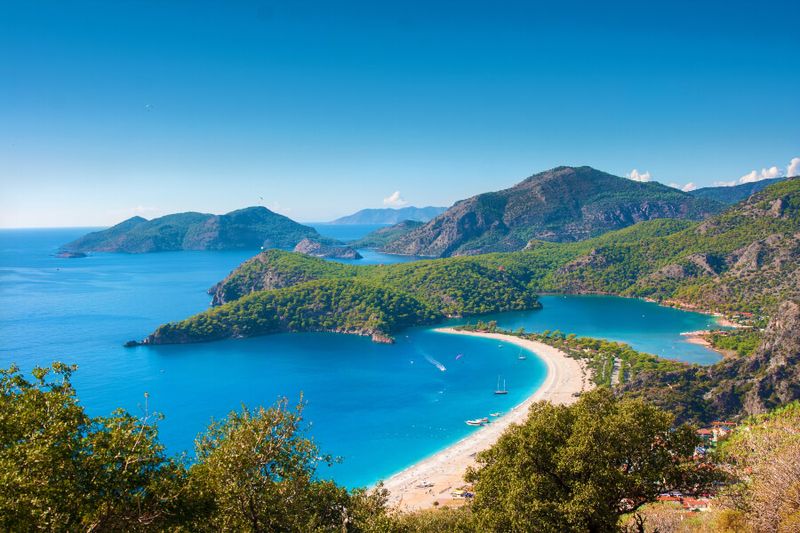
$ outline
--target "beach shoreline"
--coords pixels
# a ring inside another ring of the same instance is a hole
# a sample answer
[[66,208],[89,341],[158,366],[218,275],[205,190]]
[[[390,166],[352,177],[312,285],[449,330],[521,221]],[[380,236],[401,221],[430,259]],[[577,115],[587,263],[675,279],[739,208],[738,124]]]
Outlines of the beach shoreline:
[[534,393],[501,417],[441,451],[420,461],[385,480],[384,487],[390,492],[389,505],[401,510],[416,510],[448,505],[460,505],[464,500],[453,498],[450,493],[465,484],[463,477],[468,467],[475,464],[474,454],[492,446],[509,426],[524,422],[531,404],[544,400],[559,404],[569,404],[577,400],[576,394],[592,387],[585,368],[581,363],[555,348],[540,342],[503,334],[456,330],[452,328],[437,328],[436,332],[488,338],[516,345],[531,351],[546,364],[547,374],[542,384]]

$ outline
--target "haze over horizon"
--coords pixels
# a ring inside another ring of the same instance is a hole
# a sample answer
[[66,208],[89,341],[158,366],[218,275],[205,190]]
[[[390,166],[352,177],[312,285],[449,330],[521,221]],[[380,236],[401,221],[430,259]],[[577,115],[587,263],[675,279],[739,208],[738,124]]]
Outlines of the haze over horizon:
[[223,212],[258,204],[300,221],[325,221],[368,207],[446,205],[478,193],[509,187],[527,176],[560,165],[587,165],[612,174],[688,188],[782,176],[800,167],[799,101],[793,89],[800,80],[800,40],[789,24],[800,16],[799,5],[771,1],[758,4],[672,2],[663,6],[621,2],[609,7],[567,2],[555,7],[514,3],[503,8],[467,1],[454,10],[447,3],[350,4],[241,2],[233,3],[84,2],[5,2],[0,8],[0,118],[0,227],[108,226],[136,214],[149,218],[180,211]]

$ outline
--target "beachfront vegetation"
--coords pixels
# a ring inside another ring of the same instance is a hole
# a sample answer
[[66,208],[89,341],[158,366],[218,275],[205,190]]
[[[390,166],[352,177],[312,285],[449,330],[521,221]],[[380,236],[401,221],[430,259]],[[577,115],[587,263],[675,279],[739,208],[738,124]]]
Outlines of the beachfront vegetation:
[[753,354],[760,343],[763,336],[762,332],[757,329],[738,329],[730,331],[719,331],[711,332],[705,337],[715,349],[725,352],[731,352],[739,356],[748,356]]
[[615,374],[617,380],[615,385],[629,381],[642,372],[652,371],[665,372],[690,366],[685,363],[661,358],[657,356],[635,350],[625,343],[587,337],[579,337],[572,333],[566,334],[557,330],[553,331],[547,330],[540,333],[527,333],[521,328],[515,331],[498,329],[496,321],[484,322],[479,320],[474,324],[468,324],[455,328],[470,331],[502,333],[540,342],[553,346],[573,358],[583,362],[591,372],[591,379],[597,385],[610,387]]

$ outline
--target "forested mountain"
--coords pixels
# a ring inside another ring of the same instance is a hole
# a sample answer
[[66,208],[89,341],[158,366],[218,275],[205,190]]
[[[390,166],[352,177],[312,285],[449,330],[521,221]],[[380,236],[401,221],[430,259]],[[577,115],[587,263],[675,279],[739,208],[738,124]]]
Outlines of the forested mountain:
[[173,214],[149,220],[139,217],[133,217],[105,230],[91,233],[62,246],[63,250],[74,252],[111,252],[138,253],[185,250],[215,250],[272,248],[292,248],[304,238],[319,240],[321,236],[313,228],[302,225],[286,217],[259,206],[247,208],[220,215],[191,212]]
[[774,184],[721,214],[699,223],[669,220],[652,221],[580,243],[558,244],[535,241],[528,245],[529,255],[520,255],[532,272],[531,281],[537,289],[575,293],[598,292],[653,298],[660,301],[674,300],[701,308],[730,312],[770,313],[784,300],[797,296],[800,284],[800,179],[790,179]]
[[412,206],[400,208],[375,208],[363,209],[353,214],[339,218],[331,222],[331,224],[343,225],[346,224],[396,224],[405,220],[411,220],[415,221],[426,222],[446,211],[447,207],[439,207],[429,206],[420,208]]
[[655,182],[642,183],[615,176],[587,167],[558,167],[530,177],[509,189],[481,194],[458,202],[444,213],[421,227],[387,244],[383,250],[392,253],[437,257],[520,250],[532,239],[558,242],[583,240],[642,221],[659,218],[701,219],[722,209],[724,205],[716,201],[698,197]]
[[[566,244],[532,240],[525,251],[448,258],[382,266],[345,265],[275,250],[263,253],[244,263],[212,290],[215,305],[229,304],[225,311],[212,310],[167,329],[155,334],[153,342],[182,342],[220,337],[219,328],[234,336],[257,333],[242,326],[250,319],[277,320],[275,330],[335,329],[343,331],[388,332],[369,321],[388,311],[389,307],[362,305],[360,314],[348,316],[346,327],[336,323],[331,329],[314,321],[288,320],[271,306],[264,307],[258,295],[286,289],[279,298],[291,296],[296,309],[313,309],[314,316],[333,316],[344,308],[325,294],[358,283],[357,292],[379,290],[409,294],[435,311],[433,315],[415,312],[408,322],[450,315],[466,315],[498,310],[523,309],[536,305],[534,293],[544,291],[571,293],[602,293],[644,297],[717,311],[773,315],[781,302],[800,297],[800,179],[791,179],[775,184],[723,213],[700,223],[680,220],[653,220],[584,241]],[[334,286],[320,284],[310,291],[302,285],[322,280],[342,282]],[[214,322],[214,326],[204,331],[198,324]],[[235,310],[231,305],[247,297]]]
[[698,197],[716,201],[728,205],[734,204],[746,199],[753,194],[762,190],[768,186],[778,182],[785,178],[775,178],[773,179],[766,179],[750,183],[746,183],[732,186],[717,186],[700,188],[689,192],[689,194]]

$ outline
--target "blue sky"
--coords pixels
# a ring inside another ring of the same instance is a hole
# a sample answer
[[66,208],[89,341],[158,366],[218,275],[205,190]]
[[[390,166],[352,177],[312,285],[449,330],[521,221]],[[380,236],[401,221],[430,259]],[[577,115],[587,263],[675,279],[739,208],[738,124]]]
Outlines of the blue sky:
[[530,174],[563,164],[588,165],[619,175],[637,172],[664,183],[707,185],[738,179],[754,170],[758,176],[785,172],[792,158],[800,157],[800,43],[798,2],[673,2],[595,3],[573,2],[348,2],[72,1],[6,0],[0,3],[0,227],[107,225],[136,214],[150,217],[186,209],[218,213],[260,203],[302,221],[326,220],[365,207],[378,207],[395,192],[410,205],[445,205],[476,193],[507,187]]

